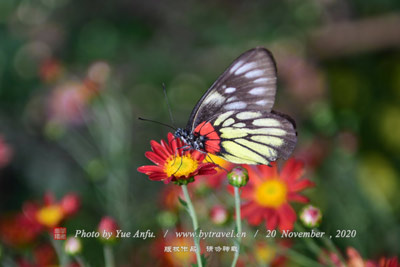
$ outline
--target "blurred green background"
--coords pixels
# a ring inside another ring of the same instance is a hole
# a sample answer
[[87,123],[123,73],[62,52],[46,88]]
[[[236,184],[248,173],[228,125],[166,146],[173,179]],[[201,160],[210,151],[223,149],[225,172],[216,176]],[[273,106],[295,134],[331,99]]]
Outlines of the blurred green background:
[[[263,46],[272,51],[277,62],[279,86],[275,108],[296,119],[299,141],[293,156],[306,161],[306,175],[318,184],[309,195],[313,204],[319,206],[325,214],[321,230],[333,232],[337,229],[357,229],[357,238],[336,240],[335,244],[342,249],[352,245],[366,258],[400,254],[400,201],[398,195],[400,185],[400,2],[395,0],[359,0],[209,1],[140,1],[0,0],[0,135],[13,152],[11,157],[0,162],[0,212],[4,214],[21,209],[24,202],[33,199],[40,200],[45,192],[52,192],[59,198],[72,190],[82,197],[82,208],[76,217],[66,222],[68,229],[95,229],[102,215],[112,215],[124,229],[160,229],[153,215],[161,210],[158,198],[164,184],[153,182],[136,171],[136,167],[150,163],[143,155],[150,147],[149,141],[165,139],[168,128],[136,120],[139,116],[169,123],[169,119],[161,84],[165,82],[175,120],[179,126],[184,126],[197,100],[233,60],[243,52],[256,46]],[[144,249],[151,242],[133,239],[119,244],[117,250],[119,264],[129,264],[133,257],[141,257],[144,262],[151,262],[149,252]],[[99,265],[98,253],[100,246],[93,240],[84,240],[85,256],[94,266]]]

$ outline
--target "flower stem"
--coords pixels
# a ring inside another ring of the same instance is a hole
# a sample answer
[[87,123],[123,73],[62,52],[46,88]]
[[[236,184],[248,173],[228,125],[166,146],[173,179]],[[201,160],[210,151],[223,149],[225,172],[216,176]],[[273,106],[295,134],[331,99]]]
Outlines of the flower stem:
[[104,248],[104,252],[105,266],[108,267],[114,267],[115,265],[114,261],[114,257],[112,247],[108,245],[104,245],[103,250]]
[[191,217],[193,225],[194,230],[196,233],[194,236],[194,241],[196,248],[197,267],[203,267],[202,263],[200,249],[200,245],[199,238],[197,235],[198,229],[199,229],[197,217],[192,203],[187,189],[187,185],[181,185],[182,190],[187,204],[188,212]]
[[53,240],[55,239],[51,236],[50,235],[50,240],[56,253],[58,259],[60,264],[60,267],[65,267],[67,266],[69,262],[68,255],[64,253],[64,251],[62,245],[63,243],[58,240]]
[[235,202],[236,218],[237,239],[236,241],[237,249],[235,252],[233,261],[231,266],[234,267],[235,267],[240,253],[241,234],[242,232],[241,218],[240,203],[240,198],[239,189],[238,187],[234,187]]
[[84,261],[82,257],[78,256],[76,256],[74,257],[77,262],[78,263],[80,267],[86,267],[85,261]]

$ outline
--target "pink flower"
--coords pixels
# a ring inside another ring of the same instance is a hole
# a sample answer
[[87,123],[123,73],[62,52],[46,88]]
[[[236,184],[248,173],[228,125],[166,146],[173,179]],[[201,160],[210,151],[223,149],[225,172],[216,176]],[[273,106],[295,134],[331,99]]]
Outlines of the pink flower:
[[322,218],[322,215],[321,210],[311,205],[307,205],[301,210],[300,215],[300,219],[306,227],[318,227],[321,222]]
[[0,136],[0,168],[1,168],[7,165],[10,161],[12,157],[13,153],[12,148],[8,145],[5,142],[2,136]]
[[[98,227],[98,231],[100,234],[101,240],[104,242],[109,242],[111,243],[115,241],[116,239],[117,230],[120,229],[116,221],[112,217],[108,216],[104,216],[101,220]],[[104,238],[103,236],[103,232],[113,233],[109,239]]]

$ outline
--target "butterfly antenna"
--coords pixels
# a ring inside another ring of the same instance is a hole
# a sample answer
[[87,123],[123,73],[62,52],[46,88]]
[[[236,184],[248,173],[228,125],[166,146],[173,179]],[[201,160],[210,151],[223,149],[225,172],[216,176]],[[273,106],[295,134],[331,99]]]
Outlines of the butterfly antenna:
[[162,83],[163,90],[164,94],[165,100],[167,104],[168,109],[171,122],[174,127],[175,127],[175,123],[173,117],[172,110],[168,100],[166,89],[165,83]]
[[160,122],[153,120],[143,118],[139,117],[137,118],[140,120],[145,121],[152,122],[168,127],[175,130],[175,131],[178,130],[174,127],[170,125]]

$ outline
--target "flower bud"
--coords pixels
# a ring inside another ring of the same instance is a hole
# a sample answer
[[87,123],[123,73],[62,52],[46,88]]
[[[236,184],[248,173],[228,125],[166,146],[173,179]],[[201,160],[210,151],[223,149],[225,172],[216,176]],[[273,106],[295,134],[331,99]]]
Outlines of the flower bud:
[[[104,216],[101,220],[98,227],[98,231],[100,234],[100,240],[106,243],[112,243],[116,241],[116,232],[119,228],[118,224],[117,223],[113,218],[108,216]],[[105,234],[106,232],[109,236],[107,236]],[[110,234],[111,232],[111,236]]]
[[74,215],[79,209],[80,207],[80,200],[79,196],[74,193],[69,193],[62,198],[61,202],[61,206],[65,215],[68,216]]
[[228,212],[224,206],[219,205],[215,205],[211,210],[210,213],[210,217],[212,222],[217,225],[221,225],[225,224],[228,220],[229,216]]
[[79,254],[82,250],[82,245],[80,239],[73,237],[69,237],[65,242],[64,247],[64,251],[69,255],[73,256]]
[[248,172],[245,168],[239,166],[234,168],[228,174],[227,176],[229,183],[230,184],[235,187],[241,187],[246,185],[249,179]]
[[313,227],[318,227],[320,224],[322,220],[322,214],[319,208],[315,207],[311,205],[307,205],[301,210],[300,215],[300,219],[304,225],[310,228]]

